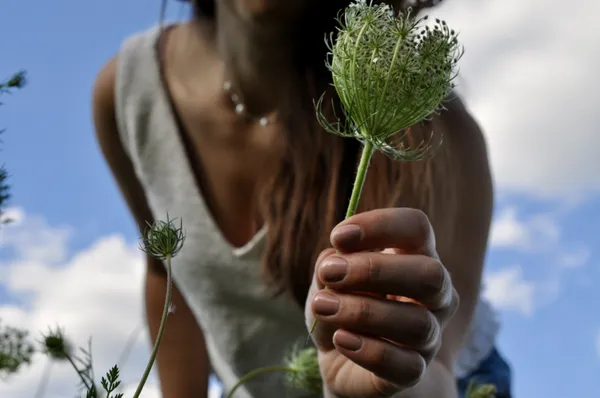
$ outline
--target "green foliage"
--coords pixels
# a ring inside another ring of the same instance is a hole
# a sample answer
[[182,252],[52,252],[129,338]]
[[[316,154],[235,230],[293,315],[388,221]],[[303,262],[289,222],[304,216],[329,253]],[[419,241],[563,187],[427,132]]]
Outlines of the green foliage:
[[29,339],[29,334],[27,331],[4,325],[0,325],[0,378],[4,378],[10,375],[17,373],[23,366],[31,364],[32,357],[35,352],[35,348],[33,344]]
[[496,390],[495,386],[488,384],[476,384],[475,382],[471,382],[468,389],[466,394],[466,398],[495,398]]
[[[121,398],[125,395],[121,393],[115,394],[111,396],[110,394],[116,390],[122,382],[119,379],[119,371],[118,366],[115,365],[112,369],[107,372],[106,377],[102,377],[101,382],[102,387],[103,387],[107,394],[107,398]],[[94,398],[89,396],[85,398]]]
[[[1,224],[8,222],[3,216],[5,207],[7,202],[10,198],[10,187],[8,183],[9,174],[4,166],[0,167],[0,216]],[[5,94],[10,94],[13,90],[22,88],[26,83],[26,71],[19,71],[10,78],[0,83],[0,95]],[[0,128],[0,135],[5,131]]]
[[0,83],[0,94],[6,94],[11,93],[13,89],[19,89],[24,87],[27,81],[26,76],[26,71],[20,71],[15,73],[12,77]]
[[[24,366],[30,364],[35,350],[33,343],[28,339],[29,332],[9,326],[0,326],[0,376],[4,377],[16,373]],[[4,218],[4,210],[7,202],[10,198],[10,187],[8,183],[9,173],[3,165],[0,169],[0,225],[10,221]],[[21,71],[16,73],[10,78],[0,83],[0,95],[5,94],[10,94],[13,90],[22,88],[26,84],[25,72]],[[5,131],[0,129],[0,134]]]
[[122,383],[119,379],[119,370],[116,365],[108,371],[106,375],[102,377],[100,382],[105,394],[100,394],[95,383],[91,345],[91,338],[88,342],[88,348],[79,348],[79,355],[75,354],[72,344],[67,339],[64,333],[59,327],[43,335],[41,343],[43,352],[50,358],[55,361],[68,361],[80,379],[80,388],[83,388],[85,392],[85,398],[123,398],[123,393],[114,393]]
[[9,176],[8,172],[3,165],[0,169],[0,225],[9,222],[4,216],[4,211],[6,204],[11,197],[10,190],[10,185],[8,184],[8,180]]

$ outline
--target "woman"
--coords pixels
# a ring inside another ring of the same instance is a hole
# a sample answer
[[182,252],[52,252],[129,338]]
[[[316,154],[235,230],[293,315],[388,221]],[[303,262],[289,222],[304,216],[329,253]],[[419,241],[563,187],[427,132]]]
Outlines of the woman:
[[[128,39],[119,53],[100,72],[94,90],[94,117],[99,145],[140,228],[168,213],[184,220],[187,242],[173,264],[175,285],[174,306],[158,356],[158,369],[164,398],[206,397],[209,372],[215,372],[228,390],[249,370],[279,363],[294,344],[304,339],[315,317],[319,321],[313,337],[324,382],[323,397],[455,397],[464,395],[465,377],[496,383],[502,397],[509,397],[509,370],[493,347],[497,328],[491,309],[478,300],[493,197],[485,145],[480,130],[459,101],[448,102],[447,111],[412,130],[444,132],[445,141],[440,152],[430,162],[398,163],[378,154],[374,156],[362,196],[360,214],[342,222],[360,149],[357,142],[324,133],[315,121],[312,99],[328,88],[328,75],[324,67],[323,34],[334,29],[334,18],[350,1],[282,0],[196,0],[194,17],[188,22],[151,30]],[[145,294],[147,318],[152,338],[156,336],[166,288],[164,265],[148,257]],[[239,390],[239,397],[279,397],[302,393],[284,390],[283,376],[275,374],[254,379]],[[378,299],[385,293],[409,297],[424,305]]]

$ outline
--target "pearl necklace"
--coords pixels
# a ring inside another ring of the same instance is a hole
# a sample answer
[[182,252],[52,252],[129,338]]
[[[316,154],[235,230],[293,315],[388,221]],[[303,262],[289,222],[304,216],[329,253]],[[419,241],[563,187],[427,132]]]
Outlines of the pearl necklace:
[[229,96],[231,101],[234,106],[235,111],[238,116],[247,118],[254,121],[257,121],[260,126],[264,127],[271,123],[270,117],[266,116],[256,117],[248,113],[246,109],[246,105],[242,102],[238,94],[233,91],[233,86],[231,81],[225,81],[223,85],[223,89]]

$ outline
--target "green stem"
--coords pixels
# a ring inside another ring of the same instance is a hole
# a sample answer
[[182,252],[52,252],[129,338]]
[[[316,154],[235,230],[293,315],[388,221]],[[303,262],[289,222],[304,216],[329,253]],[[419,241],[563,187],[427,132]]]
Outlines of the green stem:
[[296,372],[296,369],[290,367],[278,365],[272,366],[267,366],[259,368],[249,372],[238,381],[231,390],[228,394],[226,398],[232,398],[235,391],[245,383],[251,379],[259,375],[267,373],[277,372],[281,371],[282,372]]
[[[362,152],[356,175],[354,184],[346,214],[345,220],[347,219],[355,214],[358,206],[370,161],[374,150],[374,146],[372,142],[366,139]],[[317,324],[317,320],[315,319],[311,327],[308,338],[311,336]]]
[[81,380],[84,385],[88,391],[92,389],[94,387],[93,383],[93,379],[91,384],[90,386],[88,378],[86,378],[83,372],[79,369],[70,355],[66,355],[65,357],[67,360],[72,366],[77,373]]
[[158,350],[163,336],[166,323],[169,313],[170,303],[171,305],[172,287],[171,262],[171,256],[166,256],[167,274],[167,289],[165,302],[157,336],[150,358],[147,365],[133,398],[139,398],[142,390],[148,378],[157,356]]
[[374,151],[374,147],[371,141],[367,140],[363,148],[352,192],[346,215],[346,219],[354,215],[356,212],[361,195],[371,158]]

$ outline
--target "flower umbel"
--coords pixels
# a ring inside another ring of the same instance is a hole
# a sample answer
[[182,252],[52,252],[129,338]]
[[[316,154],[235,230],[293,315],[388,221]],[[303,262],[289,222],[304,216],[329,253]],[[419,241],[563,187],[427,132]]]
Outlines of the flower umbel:
[[322,392],[323,382],[322,382],[316,349],[312,347],[303,349],[300,349],[296,346],[289,357],[286,361],[287,367],[294,370],[287,373],[287,382],[290,387],[316,393]]
[[42,342],[43,352],[51,359],[55,361],[65,361],[69,363],[78,375],[82,385],[88,393],[94,394],[88,398],[97,398],[96,393],[96,387],[94,383],[94,379],[91,352],[91,339],[89,342],[89,347],[87,350],[82,348],[80,349],[82,357],[76,355],[73,346],[67,339],[63,331],[58,327],[54,330],[50,329],[47,334],[42,336]]
[[174,220],[170,220],[167,214],[167,221],[157,220],[153,224],[147,223],[148,227],[142,238],[140,249],[149,255],[157,259],[162,260],[175,257],[184,245],[185,235],[183,230],[181,220],[179,227],[175,226]]
[[58,326],[55,330],[49,329],[48,333],[42,336],[42,345],[44,353],[54,360],[68,360],[73,353],[73,349],[71,344],[67,340],[63,332]]
[[411,126],[427,118],[439,109],[442,102],[454,86],[453,81],[457,74],[457,64],[462,54],[455,31],[451,30],[444,21],[436,20],[433,28],[423,23],[429,18],[414,19],[410,10],[404,14],[396,14],[388,4],[372,4],[362,0],[350,5],[339,20],[337,39],[332,33],[327,42],[330,50],[326,64],[332,75],[334,87],[340,99],[345,116],[345,122],[330,122],[320,111],[324,96],[317,103],[317,117],[326,131],[346,137],[354,137],[363,142],[369,141],[375,148],[396,159],[409,161],[423,159],[433,152],[429,141],[413,145],[407,144],[403,138],[408,135]]
[[227,398],[232,398],[235,391],[244,384],[255,377],[264,374],[276,372],[286,372],[286,382],[288,387],[302,390],[313,393],[321,393],[323,387],[316,349],[313,347],[302,349],[297,344],[293,349],[290,356],[285,361],[284,365],[265,366],[251,371],[242,377],[227,394]]
[[27,331],[0,324],[0,378],[17,373],[24,365],[30,365],[35,349],[29,338],[29,334]]

